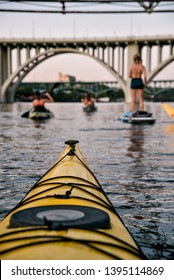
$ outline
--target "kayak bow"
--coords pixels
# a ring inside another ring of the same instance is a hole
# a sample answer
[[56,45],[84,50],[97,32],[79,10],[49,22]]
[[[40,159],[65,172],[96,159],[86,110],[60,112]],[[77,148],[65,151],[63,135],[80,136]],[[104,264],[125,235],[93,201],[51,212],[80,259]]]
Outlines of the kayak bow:
[[35,184],[27,194],[15,208],[11,210],[0,224],[0,258],[8,260],[19,259],[48,259],[71,260],[86,259],[90,260],[115,259],[146,259],[146,258],[110,202],[103,190],[99,182],[89,168],[79,148],[76,144],[79,141],[71,140],[66,142],[67,147],[55,163]]

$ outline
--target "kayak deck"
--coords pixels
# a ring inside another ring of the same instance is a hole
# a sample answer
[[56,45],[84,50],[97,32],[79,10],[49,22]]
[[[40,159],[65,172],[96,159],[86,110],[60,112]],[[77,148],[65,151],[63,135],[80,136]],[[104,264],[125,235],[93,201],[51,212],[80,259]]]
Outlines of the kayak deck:
[[96,112],[97,111],[97,107],[94,105],[90,105],[83,107],[83,111],[87,113]]
[[49,119],[54,117],[54,114],[49,110],[44,107],[38,106],[35,108],[33,108],[26,112],[21,115],[21,117],[26,118],[28,118],[34,120],[44,120]]
[[91,260],[114,259],[144,259],[146,258],[130,233],[108,199],[96,177],[90,170],[75,141],[67,141],[68,146],[61,155],[53,166],[41,177],[17,206],[9,212],[0,225],[0,245],[1,243],[0,256],[1,259],[51,259],[68,260],[87,259]]
[[36,108],[38,107],[34,108],[29,112],[29,119],[38,120],[42,120],[49,119],[54,117],[54,114],[49,110],[45,108],[44,109],[46,110],[39,110]]

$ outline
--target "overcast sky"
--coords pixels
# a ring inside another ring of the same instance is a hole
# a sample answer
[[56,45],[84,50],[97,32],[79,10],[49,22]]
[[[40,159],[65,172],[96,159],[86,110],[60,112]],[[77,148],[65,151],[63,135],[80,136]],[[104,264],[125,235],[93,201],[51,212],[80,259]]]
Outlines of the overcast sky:
[[[174,34],[174,13],[128,14],[60,14],[14,13],[0,12],[0,37],[27,38],[43,38],[50,38],[95,37],[111,37],[116,36],[120,37],[134,35],[138,36],[151,35],[157,36]],[[58,77],[58,73],[60,72],[76,76],[78,79],[86,81],[93,80],[113,79],[108,72],[90,58],[85,57],[81,55],[64,54],[64,55],[55,56],[42,63],[26,77],[26,80],[42,81],[55,81]],[[159,74],[159,78],[173,79],[174,66],[172,62],[164,72],[164,70]],[[0,3],[0,8],[2,8],[3,3]],[[12,3],[10,7],[17,4]]]

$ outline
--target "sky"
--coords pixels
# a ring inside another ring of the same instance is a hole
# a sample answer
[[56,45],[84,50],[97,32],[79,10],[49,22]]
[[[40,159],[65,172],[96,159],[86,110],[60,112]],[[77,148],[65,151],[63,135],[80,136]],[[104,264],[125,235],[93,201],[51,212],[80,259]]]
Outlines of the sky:
[[[124,37],[132,35],[139,36],[149,35],[156,36],[174,34],[174,13],[153,13],[149,14],[145,13],[137,14],[55,14],[22,13],[0,12],[0,38],[82,38],[86,37],[90,38],[101,37]],[[25,79],[27,81],[56,81],[60,72],[66,74],[76,76],[77,80],[86,81],[90,81],[113,80],[113,77],[100,65],[99,65],[92,59],[82,55],[62,54],[48,59],[35,68]],[[163,79],[173,79],[174,65],[174,61],[164,70],[160,72],[156,78]],[[9,7],[9,4],[0,3],[0,8]],[[11,3],[10,8],[14,5],[20,5],[17,3]]]

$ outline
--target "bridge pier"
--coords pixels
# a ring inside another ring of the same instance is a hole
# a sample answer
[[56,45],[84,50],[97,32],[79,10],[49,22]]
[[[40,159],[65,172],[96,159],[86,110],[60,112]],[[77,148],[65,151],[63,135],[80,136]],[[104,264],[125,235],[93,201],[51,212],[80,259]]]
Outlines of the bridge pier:
[[12,92],[10,88],[8,88],[4,95],[3,88],[3,84],[7,81],[9,76],[11,75],[12,71],[12,64],[11,51],[10,47],[2,46],[4,47],[0,47],[0,70],[1,68],[0,75],[0,102],[5,103],[13,103],[13,99],[14,95],[12,95]]
[[5,93],[4,96],[3,95],[0,102],[5,103],[9,104],[7,103],[13,103],[14,101],[14,99],[15,91],[13,87],[8,87],[8,88]]
[[[131,92],[130,87],[131,78],[128,76],[130,67],[133,62],[133,58],[135,54],[139,53],[139,55],[141,50],[137,44],[131,44],[127,46],[127,78],[126,85],[124,90],[125,94],[125,99],[124,110],[126,111],[130,111],[131,96]],[[135,107],[136,111],[138,109],[138,105],[136,101]]]

